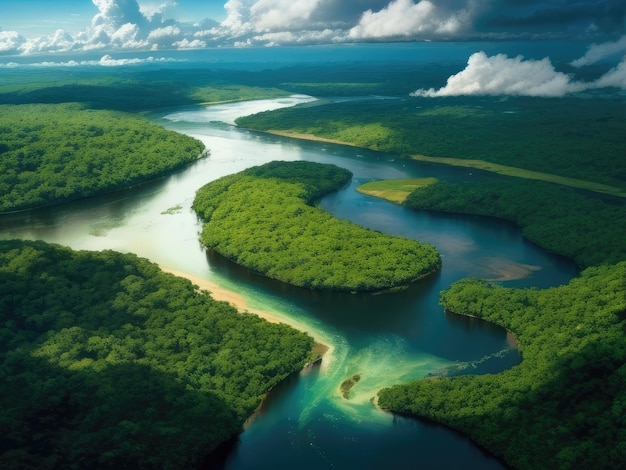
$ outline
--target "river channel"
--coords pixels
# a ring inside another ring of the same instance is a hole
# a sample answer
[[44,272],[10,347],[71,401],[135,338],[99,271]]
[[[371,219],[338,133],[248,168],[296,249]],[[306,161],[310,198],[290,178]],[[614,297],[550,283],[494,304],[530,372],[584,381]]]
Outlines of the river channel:
[[[378,411],[370,402],[380,388],[441,371],[453,365],[468,373],[490,373],[512,366],[521,360],[505,331],[487,323],[446,314],[438,304],[438,293],[459,278],[470,276],[493,280],[508,285],[545,287],[567,283],[578,272],[571,262],[549,254],[523,239],[517,228],[497,220],[417,212],[357,193],[355,186],[376,179],[434,177],[450,180],[487,179],[489,175],[478,171],[410,161],[398,157],[345,146],[297,140],[239,129],[232,124],[237,116],[306,101],[308,97],[298,96],[287,99],[216,105],[177,110],[150,117],[170,129],[197,137],[210,149],[210,155],[175,175],[126,191],[55,207],[0,216],[0,238],[40,239],[81,249],[110,249],[135,253],[174,270],[184,272],[241,294],[251,308],[267,311],[315,335],[333,348],[320,365],[305,370],[274,389],[246,430],[211,466],[225,469],[328,468],[503,468],[502,464],[475,446],[468,439],[443,427]],[[217,256],[208,256],[198,242],[199,223],[190,207],[196,190],[213,179],[273,160],[305,160],[336,164],[352,171],[354,178],[348,187],[321,200],[321,207],[335,215],[371,228],[433,243],[442,254],[443,270],[401,292],[379,295],[325,294],[294,288],[254,275]],[[339,384],[356,373],[362,377],[346,399],[341,395]]]

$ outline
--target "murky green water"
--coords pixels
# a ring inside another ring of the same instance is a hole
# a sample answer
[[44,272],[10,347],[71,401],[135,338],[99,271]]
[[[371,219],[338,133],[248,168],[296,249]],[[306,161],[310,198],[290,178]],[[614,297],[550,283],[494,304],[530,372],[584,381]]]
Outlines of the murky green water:
[[[128,191],[51,208],[0,217],[0,238],[42,239],[81,249],[112,249],[137,253],[167,267],[199,276],[242,294],[252,307],[267,310],[285,318],[294,319],[334,348],[319,367],[310,368],[276,388],[243,434],[211,466],[232,469],[265,468],[476,468],[487,469],[503,467],[465,438],[442,427],[380,412],[370,402],[381,387],[425,376],[451,364],[466,363],[469,372],[497,371],[515,364],[520,358],[509,349],[506,332],[487,323],[442,313],[437,294],[457,278],[473,276],[503,281],[510,285],[550,286],[564,283],[577,273],[573,264],[550,255],[523,240],[518,230],[507,224],[485,219],[413,212],[357,193],[354,186],[373,179],[432,176],[451,180],[488,178],[480,172],[419,163],[348,147],[293,140],[241,130],[230,125],[236,116],[306,99],[301,97],[292,100],[226,105],[184,110],[154,119],[172,129],[203,139],[212,155],[173,176]],[[369,227],[434,243],[443,255],[443,270],[399,293],[380,295],[326,294],[297,289],[254,275],[216,256],[207,256],[196,239],[200,227],[190,207],[196,190],[206,182],[269,160],[304,160],[335,163],[354,172],[353,182],[347,189],[323,199],[322,207],[336,215]],[[345,400],[338,389],[342,381],[357,373],[362,377]]]

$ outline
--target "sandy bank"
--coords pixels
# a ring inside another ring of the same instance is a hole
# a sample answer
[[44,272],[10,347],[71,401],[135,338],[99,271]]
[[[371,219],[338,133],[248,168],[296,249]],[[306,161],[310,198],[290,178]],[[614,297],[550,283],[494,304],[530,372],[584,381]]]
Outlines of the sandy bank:
[[305,332],[315,339],[316,344],[312,352],[316,355],[325,355],[332,352],[332,348],[324,343],[320,337],[307,329],[304,325],[290,318],[280,316],[270,312],[250,307],[246,299],[238,293],[224,288],[215,283],[197,276],[165,267],[161,266],[161,270],[189,280],[201,289],[208,291],[215,300],[227,302],[241,312],[246,312],[254,314],[272,323],[284,323],[298,330]]
[[304,140],[314,141],[318,142],[329,143],[354,147],[359,147],[358,145],[351,143],[339,140],[321,137],[319,137],[313,134],[292,132],[293,131],[268,130],[267,133],[276,135]]

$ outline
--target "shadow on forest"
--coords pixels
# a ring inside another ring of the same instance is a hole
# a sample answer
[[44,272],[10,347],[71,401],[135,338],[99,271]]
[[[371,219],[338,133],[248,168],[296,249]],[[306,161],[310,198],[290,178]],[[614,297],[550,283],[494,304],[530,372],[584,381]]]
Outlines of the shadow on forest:
[[196,101],[185,95],[186,87],[177,87],[175,83],[163,84],[145,82],[147,83],[98,85],[71,84],[46,87],[29,91],[0,94],[0,104],[30,104],[34,103],[55,104],[71,102],[82,102],[95,109],[104,109],[124,111],[134,111],[176,106],[196,105]]
[[197,392],[187,388],[174,375],[136,364],[117,364],[98,371],[89,368],[70,370],[55,366],[44,359],[32,357],[30,350],[13,351],[11,363],[14,372],[6,376],[2,398],[2,410],[3,434],[0,438],[0,465],[4,468],[68,468],[77,464],[83,468],[194,468],[214,449],[206,444],[239,431],[231,428],[236,413],[214,394]]

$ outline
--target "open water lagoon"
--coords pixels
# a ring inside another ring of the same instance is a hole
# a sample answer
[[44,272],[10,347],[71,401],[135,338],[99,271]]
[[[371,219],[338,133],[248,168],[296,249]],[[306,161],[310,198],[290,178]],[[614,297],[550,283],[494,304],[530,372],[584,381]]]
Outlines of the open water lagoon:
[[[241,130],[232,125],[237,116],[312,100],[304,95],[288,99],[215,105],[177,110],[152,118],[170,129],[200,138],[210,150],[210,156],[169,177],[128,191],[54,207],[0,217],[0,238],[40,239],[81,249],[112,249],[139,254],[165,267],[205,279],[242,295],[250,307],[267,311],[295,323],[333,348],[319,366],[310,367],[273,390],[243,434],[209,465],[226,469],[271,468],[502,468],[501,464],[461,436],[443,427],[381,412],[371,403],[378,389],[438,372],[453,364],[467,373],[493,372],[515,365],[520,359],[503,329],[476,320],[445,314],[438,304],[439,292],[461,277],[474,276],[518,286],[546,286],[564,284],[578,272],[573,264],[548,254],[524,240],[515,226],[488,219],[416,212],[356,193],[355,186],[376,179],[429,177],[455,180],[489,178],[480,172],[415,162],[351,147],[304,141]],[[442,252],[443,270],[394,294],[336,294],[305,291],[263,278],[203,250],[198,241],[200,225],[190,207],[196,190],[208,181],[274,160],[306,160],[336,164],[354,172],[350,186],[323,199],[319,205],[333,214],[367,227],[433,243]],[[340,383],[358,373],[361,377],[346,399],[341,395]]]

